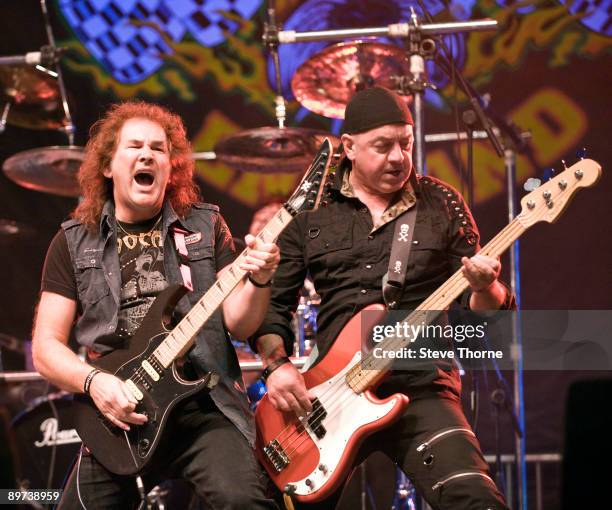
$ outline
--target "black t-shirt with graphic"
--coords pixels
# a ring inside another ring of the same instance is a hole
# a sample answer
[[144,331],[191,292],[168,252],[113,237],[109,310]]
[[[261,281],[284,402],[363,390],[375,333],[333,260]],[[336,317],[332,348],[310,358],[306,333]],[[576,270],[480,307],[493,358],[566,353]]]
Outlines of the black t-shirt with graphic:
[[117,246],[120,262],[121,279],[120,304],[117,333],[124,338],[132,336],[141,323],[156,295],[167,287],[163,261],[164,257],[161,235],[161,215],[146,222],[131,224],[117,221]]
[[[132,336],[141,323],[155,297],[168,285],[164,269],[164,249],[161,237],[161,215],[147,221],[133,224],[118,222],[117,231],[117,248],[119,256],[121,275],[120,308],[118,318],[117,334],[125,338]],[[77,284],[64,230],[60,229],[51,242],[45,261],[42,278],[41,291],[53,292],[78,302],[78,313],[81,313],[81,306],[78,300]],[[218,216],[215,226],[215,259],[217,272],[233,261],[236,255],[230,231],[222,217]]]

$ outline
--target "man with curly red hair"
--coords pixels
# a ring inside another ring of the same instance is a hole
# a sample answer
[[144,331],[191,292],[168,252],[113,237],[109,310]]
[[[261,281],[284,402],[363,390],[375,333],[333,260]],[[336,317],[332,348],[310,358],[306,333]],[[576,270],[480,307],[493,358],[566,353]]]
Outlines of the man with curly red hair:
[[[191,280],[193,290],[180,300],[175,310],[178,316],[186,314],[214,283],[220,271],[234,259],[235,250],[229,230],[216,206],[199,202],[199,193],[192,179],[194,165],[184,126],[180,118],[160,106],[139,102],[130,102],[114,106],[93,126],[79,177],[83,198],[69,221],[65,221],[50,245],[43,271],[40,300],[34,326],[34,363],[42,375],[57,386],[70,392],[88,392],[100,412],[113,424],[126,431],[147,421],[147,416],[136,411],[136,399],[124,381],[81,360],[67,345],[71,333],[88,352],[88,360],[127,345],[155,298],[167,285]],[[201,498],[212,508],[275,508],[273,502],[265,497],[259,469],[250,446],[254,440],[253,422],[241,382],[240,368],[227,333],[244,339],[258,328],[269,302],[269,283],[279,261],[278,247],[247,236],[246,243],[251,249],[240,268],[250,273],[206,323],[188,356],[186,371],[198,377],[211,370],[221,377],[213,389],[182,401],[173,411],[150,470],[143,477],[147,490],[164,478],[186,478]],[[87,449],[83,447],[66,485],[60,508],[133,508],[141,502],[133,477],[118,476],[105,469]],[[181,259],[174,242],[177,229],[182,233],[191,275],[181,273]]]

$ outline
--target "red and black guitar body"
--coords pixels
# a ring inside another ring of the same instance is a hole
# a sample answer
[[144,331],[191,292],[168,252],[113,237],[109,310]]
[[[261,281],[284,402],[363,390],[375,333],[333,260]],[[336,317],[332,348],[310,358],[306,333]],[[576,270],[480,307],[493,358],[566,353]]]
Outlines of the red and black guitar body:
[[[381,305],[372,305],[363,310],[369,311],[365,318],[362,311],[351,319],[342,331],[325,357],[314,367],[303,374],[306,386],[316,397],[313,403],[313,410],[307,418],[299,421],[294,413],[284,413],[276,410],[266,394],[259,403],[256,412],[257,431],[256,454],[278,488],[288,492],[301,502],[314,502],[327,497],[335,491],[350,473],[359,446],[367,436],[380,429],[387,426],[400,417],[408,402],[408,397],[398,393],[382,401],[369,390],[358,392],[349,385],[350,379],[349,370],[360,360],[362,331],[367,331],[375,322],[377,315],[371,312],[379,310],[381,318],[385,308]],[[362,319],[367,320],[369,324],[362,324]]]
[[[257,455],[278,488],[292,494],[300,502],[316,502],[332,494],[349,473],[359,445],[367,435],[389,424],[400,416],[408,401],[406,395],[396,394],[384,400],[379,400],[370,392],[391,368],[389,362],[381,369],[361,369],[361,338],[384,314],[382,305],[373,305],[356,314],[344,328],[323,360],[304,374],[306,386],[316,397],[313,403],[313,411],[305,418],[298,420],[294,413],[283,413],[276,410],[265,395],[259,403],[256,414],[257,427]],[[586,159],[578,162],[521,199],[522,211],[479,252],[490,257],[499,257],[527,228],[539,221],[553,222],[567,206],[577,189],[594,185],[601,175],[601,167],[596,161]],[[445,310],[469,285],[460,267],[451,277],[402,321],[408,324],[419,324],[428,318],[428,311]],[[411,342],[390,338],[379,344],[396,349]],[[380,310],[379,319],[371,312],[364,316],[364,310]],[[372,367],[370,354],[366,366]]]

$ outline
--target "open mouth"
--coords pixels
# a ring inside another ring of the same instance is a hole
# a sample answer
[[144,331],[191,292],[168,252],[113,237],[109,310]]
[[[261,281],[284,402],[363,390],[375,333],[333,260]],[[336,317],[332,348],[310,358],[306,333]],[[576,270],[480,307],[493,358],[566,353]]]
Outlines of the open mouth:
[[401,170],[388,170],[390,171],[386,172],[394,177],[398,177],[403,174],[403,171]]
[[136,183],[142,186],[151,186],[154,182],[154,176],[152,173],[146,172],[139,172],[134,176],[134,181],[135,179]]

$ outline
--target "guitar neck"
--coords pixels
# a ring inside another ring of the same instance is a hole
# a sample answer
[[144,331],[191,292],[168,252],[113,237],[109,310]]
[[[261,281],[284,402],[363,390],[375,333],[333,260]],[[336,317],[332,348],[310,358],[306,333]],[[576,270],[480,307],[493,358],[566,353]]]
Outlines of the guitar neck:
[[[166,369],[178,358],[184,355],[193,345],[198,332],[248,272],[239,268],[250,251],[247,247],[228,268],[224,270],[219,278],[188,313],[184,317],[154,352],[155,357]],[[294,217],[284,206],[273,217],[256,237],[266,243],[273,243]]]
[[[433,319],[431,311],[439,311],[447,309],[455,299],[465,291],[469,285],[460,268],[443,284],[402,321],[411,324],[430,323]],[[349,370],[346,377],[349,385],[357,392],[361,392],[379,382],[389,371],[394,360],[386,358],[380,359],[374,357],[372,352],[365,356]],[[513,220],[486,245],[478,253],[493,257],[499,257],[528,228],[521,223],[521,217],[519,216]],[[385,350],[397,350],[410,345],[410,339],[393,336],[384,339],[378,346]]]

